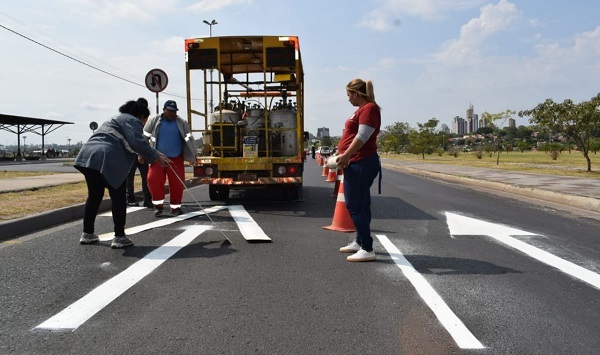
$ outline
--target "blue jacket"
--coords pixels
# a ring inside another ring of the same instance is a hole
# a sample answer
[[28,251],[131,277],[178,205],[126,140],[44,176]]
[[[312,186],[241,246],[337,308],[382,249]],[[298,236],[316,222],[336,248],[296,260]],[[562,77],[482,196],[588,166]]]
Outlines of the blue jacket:
[[138,153],[151,163],[158,159],[159,153],[149,145],[142,132],[143,128],[141,121],[137,118],[128,114],[120,114],[101,124],[99,128],[82,147],[75,161],[74,167],[84,167],[99,171],[104,177],[110,186],[116,189],[124,183]]

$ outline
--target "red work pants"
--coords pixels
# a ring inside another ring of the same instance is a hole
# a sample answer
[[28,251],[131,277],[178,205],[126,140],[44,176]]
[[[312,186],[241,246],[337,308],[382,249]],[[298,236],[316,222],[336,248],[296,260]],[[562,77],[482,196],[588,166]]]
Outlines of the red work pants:
[[182,155],[174,158],[169,158],[171,161],[167,167],[163,167],[156,163],[151,164],[149,168],[147,180],[148,187],[152,197],[152,203],[155,205],[163,205],[165,198],[165,183],[168,176],[169,188],[169,204],[172,209],[181,207],[184,186],[182,182],[185,182],[185,172],[183,156]]

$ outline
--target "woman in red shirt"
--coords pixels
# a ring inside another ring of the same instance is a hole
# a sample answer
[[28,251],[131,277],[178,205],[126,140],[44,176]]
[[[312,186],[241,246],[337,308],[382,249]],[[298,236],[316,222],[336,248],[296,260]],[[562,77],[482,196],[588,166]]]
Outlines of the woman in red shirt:
[[372,82],[368,80],[354,79],[346,87],[348,97],[351,104],[358,107],[354,114],[346,121],[345,128],[337,149],[339,154],[336,160],[340,168],[344,169],[344,194],[346,205],[357,231],[356,239],[347,246],[340,248],[340,252],[353,254],[347,257],[347,261],[368,261],[375,260],[376,256],[373,250],[373,240],[370,229],[371,215],[371,202],[370,189],[375,178],[381,171],[380,161],[377,151],[377,136],[379,132],[381,123],[380,107],[375,101]]

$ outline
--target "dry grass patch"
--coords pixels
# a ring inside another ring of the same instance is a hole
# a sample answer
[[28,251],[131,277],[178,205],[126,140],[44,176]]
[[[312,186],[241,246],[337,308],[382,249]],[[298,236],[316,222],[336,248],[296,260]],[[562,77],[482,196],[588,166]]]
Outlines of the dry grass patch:
[[408,154],[401,154],[381,155],[383,157],[407,161],[468,166],[487,168],[509,171],[526,172],[559,176],[569,176],[591,178],[600,180],[600,155],[591,154],[592,168],[592,172],[587,172],[587,162],[581,153],[574,151],[570,153],[566,151],[560,154],[557,160],[552,160],[550,153],[536,152],[505,152],[501,153],[499,164],[496,165],[497,154],[490,156],[484,153],[482,158],[478,159],[474,152],[461,152],[457,157],[447,154],[440,156],[436,154],[430,155],[426,155],[424,161],[420,155]]
[[58,173],[50,172],[38,172],[16,171],[0,171],[0,179],[4,179],[15,178],[33,176],[52,175]]
[[0,222],[36,214],[47,211],[83,203],[87,197],[87,188],[85,182],[81,182],[74,184],[69,184],[24,191],[4,193],[1,194],[2,202],[4,207],[0,211]]
[[[80,183],[68,184],[31,190],[27,190],[16,192],[4,193],[0,193],[0,197],[2,200],[3,207],[0,211],[0,221],[6,221],[57,209],[84,203],[87,198],[87,187],[85,181]],[[15,175],[3,178],[11,178],[25,176],[48,175],[52,173],[33,173],[19,172]],[[136,191],[142,191],[140,175],[138,175],[133,183]],[[194,177],[192,173],[186,173],[186,178]],[[12,172],[0,172],[0,179],[5,175],[2,173],[14,173]],[[109,197],[108,191],[105,191],[105,198]]]

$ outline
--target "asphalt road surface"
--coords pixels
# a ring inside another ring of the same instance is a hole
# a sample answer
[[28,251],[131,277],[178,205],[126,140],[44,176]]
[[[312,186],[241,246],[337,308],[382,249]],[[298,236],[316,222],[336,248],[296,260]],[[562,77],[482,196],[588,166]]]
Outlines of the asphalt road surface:
[[283,202],[277,194],[267,196],[259,191],[235,195],[223,205],[209,201],[205,185],[185,191],[184,216],[156,219],[149,209],[130,210],[126,227],[136,246],[122,250],[110,249],[112,219],[105,215],[97,217],[96,231],[104,241],[87,247],[78,244],[82,222],[76,221],[0,244],[0,306],[0,353],[88,354],[313,354],[594,354],[600,347],[600,252],[598,245],[600,222],[513,198],[501,197],[384,169],[382,196],[373,188],[373,229],[377,262],[351,263],[337,250],[352,239],[352,234],[322,229],[331,224],[337,202],[314,159],[308,159],[302,202]]

